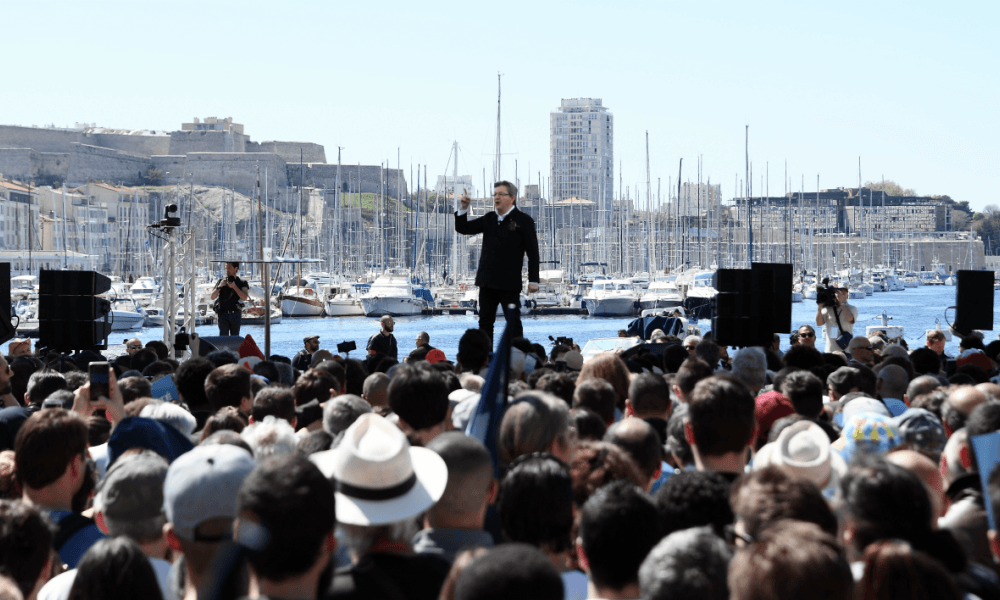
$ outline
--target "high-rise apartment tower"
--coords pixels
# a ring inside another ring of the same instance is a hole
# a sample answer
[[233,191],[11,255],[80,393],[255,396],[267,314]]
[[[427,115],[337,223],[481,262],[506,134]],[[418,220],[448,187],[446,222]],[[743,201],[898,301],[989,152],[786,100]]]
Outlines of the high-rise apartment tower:
[[598,98],[561,99],[561,106],[550,114],[550,196],[554,202],[575,197],[592,201],[602,210],[610,210],[614,191],[613,164],[613,116]]

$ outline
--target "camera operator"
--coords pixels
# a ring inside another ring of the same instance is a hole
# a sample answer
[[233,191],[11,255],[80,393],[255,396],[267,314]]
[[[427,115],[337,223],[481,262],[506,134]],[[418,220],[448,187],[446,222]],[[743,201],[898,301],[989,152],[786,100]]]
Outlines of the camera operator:
[[212,305],[217,315],[220,336],[231,335],[239,335],[241,325],[242,313],[241,301],[245,301],[248,297],[249,284],[237,276],[239,262],[226,262],[226,269],[227,277],[220,279],[211,295],[211,299],[217,301]]
[[[825,303],[820,303],[820,298],[817,299],[818,305],[816,319],[816,326],[825,326],[826,344],[825,352],[845,351],[847,348],[841,348],[836,341],[841,332],[853,333],[853,329],[858,313],[857,308],[848,302],[848,288],[827,288],[834,292]],[[839,316],[841,330],[837,332],[837,321]]]

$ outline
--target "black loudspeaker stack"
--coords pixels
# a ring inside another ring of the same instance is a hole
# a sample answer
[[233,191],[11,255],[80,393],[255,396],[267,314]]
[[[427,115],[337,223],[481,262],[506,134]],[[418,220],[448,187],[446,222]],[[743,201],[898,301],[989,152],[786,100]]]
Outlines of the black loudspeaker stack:
[[791,327],[791,301],[792,273],[790,265],[756,263],[749,269],[721,269],[716,272],[714,286],[718,292],[713,301],[712,331],[715,341],[722,346],[769,346],[772,342],[774,333],[789,332]]
[[91,271],[41,270],[39,276],[39,343],[42,347],[62,351],[106,349],[111,326],[108,317],[110,313],[110,301],[96,296],[110,290],[111,285],[109,277]]
[[956,314],[954,326],[955,330],[966,336],[974,329],[985,330],[993,330],[994,296],[994,285],[995,275],[993,271],[959,270],[956,288]]
[[0,263],[0,344],[7,342],[14,337],[16,332],[12,324],[11,298],[10,295],[10,263]]

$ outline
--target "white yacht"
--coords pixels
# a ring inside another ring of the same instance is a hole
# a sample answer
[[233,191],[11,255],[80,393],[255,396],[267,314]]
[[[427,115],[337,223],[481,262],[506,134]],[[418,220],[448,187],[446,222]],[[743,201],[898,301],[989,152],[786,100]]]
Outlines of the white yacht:
[[324,299],[324,311],[326,315],[331,317],[350,316],[364,316],[364,310],[360,300],[362,294],[356,284],[341,283],[332,283],[327,290]]
[[673,308],[683,305],[683,299],[676,284],[676,276],[665,276],[658,277],[648,284],[647,288],[641,295],[639,301],[642,310]]
[[423,309],[433,305],[434,301],[429,289],[425,286],[412,283],[409,276],[385,274],[376,278],[367,292],[360,297],[365,316],[380,317],[384,315],[400,316],[420,315]]
[[589,293],[584,299],[589,316],[608,317],[629,316],[636,313],[639,297],[630,280],[624,279],[616,280],[596,280]]
[[129,294],[134,301],[142,306],[148,305],[160,291],[160,287],[153,277],[139,277],[132,285],[129,289]]
[[111,312],[109,318],[111,325],[111,331],[115,332],[141,329],[145,323],[145,313],[141,307],[132,299],[123,297],[116,300],[111,301]]

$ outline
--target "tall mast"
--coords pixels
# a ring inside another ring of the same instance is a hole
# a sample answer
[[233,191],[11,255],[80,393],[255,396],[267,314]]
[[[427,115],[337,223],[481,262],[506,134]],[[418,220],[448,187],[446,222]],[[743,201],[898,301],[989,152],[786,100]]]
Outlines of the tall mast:
[[495,171],[494,181],[501,181],[501,130],[500,126],[501,120],[501,106],[500,102],[501,98],[501,75],[498,71],[498,97],[497,120],[496,150]]

